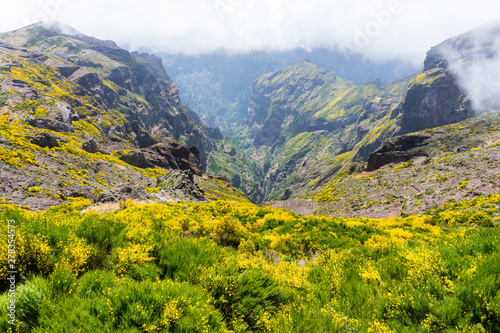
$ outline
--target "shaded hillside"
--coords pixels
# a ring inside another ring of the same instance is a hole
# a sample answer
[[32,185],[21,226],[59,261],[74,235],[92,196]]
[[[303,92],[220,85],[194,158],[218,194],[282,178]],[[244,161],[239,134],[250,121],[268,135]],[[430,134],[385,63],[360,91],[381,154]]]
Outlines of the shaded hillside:
[[[99,40],[58,25],[49,27],[38,24],[0,35],[0,105],[2,114],[0,124],[0,158],[1,178],[0,195],[14,203],[40,210],[64,202],[74,197],[84,197],[100,203],[121,201],[127,199],[168,201],[173,200],[208,200],[203,191],[196,183],[194,177],[201,177],[207,152],[216,147],[209,135],[217,136],[217,131],[207,127],[187,108],[181,104],[176,85],[170,81],[158,58],[145,54],[132,54],[119,48],[112,42]],[[224,192],[214,179],[206,181]]]
[[[399,130],[391,113],[400,103],[410,78],[406,78],[389,84],[384,84],[379,81],[367,84],[356,85],[339,77],[329,70],[320,68],[305,60],[295,65],[262,77],[255,83],[250,106],[245,124],[232,132],[236,145],[245,150],[249,157],[257,161],[263,169],[265,177],[261,181],[261,198],[274,200],[287,199],[291,196],[295,196],[323,183],[335,174],[349,162],[357,161],[363,162],[371,151],[377,148],[384,140]],[[250,196],[250,199],[257,201],[255,197]]]
[[359,84],[373,81],[377,79],[388,82],[416,71],[416,67],[399,60],[392,60],[381,63],[369,61],[359,54],[353,54],[347,51],[324,49],[316,49],[309,51],[300,49],[285,51],[256,51],[244,53],[232,53],[228,51],[221,51],[209,54],[192,56],[180,55],[162,55],[167,70],[171,75],[174,82],[179,85],[183,101],[187,103],[199,114],[202,119],[212,126],[218,126],[226,133],[246,118],[246,112],[250,103],[253,83],[261,76],[295,64],[302,59],[306,58],[319,67],[326,68],[336,72],[339,76]]

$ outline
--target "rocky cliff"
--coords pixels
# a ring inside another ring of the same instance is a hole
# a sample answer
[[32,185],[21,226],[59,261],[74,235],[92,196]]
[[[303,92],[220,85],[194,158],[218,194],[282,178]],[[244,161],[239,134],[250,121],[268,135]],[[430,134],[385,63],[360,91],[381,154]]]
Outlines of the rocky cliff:
[[[208,153],[216,146],[212,137],[220,137],[220,132],[205,126],[196,115],[181,103],[177,86],[170,81],[159,58],[145,53],[129,53],[110,41],[101,41],[58,24],[36,24],[19,30],[0,35],[0,195],[12,202],[35,209],[43,209],[70,200],[74,197],[85,197],[97,203],[118,200],[132,199],[166,201],[171,200],[206,200],[203,191],[199,191],[195,182],[202,180],[203,167]],[[205,179],[204,184],[218,193],[226,193],[216,181]],[[229,196],[240,196],[237,191]]]
[[[82,34],[60,24],[54,23],[50,25],[44,24],[37,24],[15,31],[0,35],[4,53],[12,57],[3,57],[2,63],[5,80],[2,86],[4,91],[12,90],[42,102],[59,97],[55,107],[48,105],[47,109],[51,119],[64,120],[71,126],[71,122],[80,120],[87,123],[103,136],[117,143],[132,143],[136,146],[143,147],[157,143],[163,138],[170,137],[192,146],[197,146],[200,151],[201,160],[205,164],[207,153],[215,147],[209,135],[210,131],[193,112],[181,104],[177,87],[169,78],[162,65],[161,59],[145,53],[131,53],[119,48],[113,41],[102,41]],[[46,89],[61,81],[61,96],[49,96],[39,84],[45,85]],[[63,115],[70,112],[74,118],[70,120]]]
[[386,85],[378,81],[366,84],[356,85],[339,77],[332,71],[318,67],[306,60],[297,64],[261,77],[254,85],[252,97],[245,125],[239,130],[247,135],[239,142],[239,146],[245,149],[249,157],[258,162],[261,168],[257,171],[263,175],[260,179],[260,199],[282,200],[297,196],[321,184],[341,170],[347,162],[362,161],[388,137],[398,130],[390,116],[401,101],[410,77]]

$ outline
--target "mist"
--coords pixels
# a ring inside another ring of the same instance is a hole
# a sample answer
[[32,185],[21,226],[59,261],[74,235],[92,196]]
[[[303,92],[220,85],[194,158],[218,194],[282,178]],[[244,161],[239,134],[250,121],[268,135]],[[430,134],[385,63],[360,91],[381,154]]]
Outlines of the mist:
[[500,25],[496,25],[470,31],[460,39],[452,39],[439,46],[441,54],[446,58],[451,71],[457,80],[460,86],[470,99],[474,110],[477,113],[500,109],[500,41],[497,36],[500,36]]
[[477,0],[473,2],[462,0],[444,0],[439,2],[428,0],[209,0],[146,0],[141,2],[129,0],[89,0],[85,1],[67,0],[25,0],[5,3],[0,14],[0,30],[5,31],[13,30],[39,21],[56,20],[76,28],[80,32],[97,38],[114,40],[121,46],[130,50],[148,50],[155,52],[194,54],[207,53],[222,49],[240,52],[259,50],[276,50],[324,48],[339,48],[362,54],[372,60],[384,60],[399,58],[421,65],[429,48],[452,36],[462,33],[485,23],[500,20],[500,3],[495,0]]

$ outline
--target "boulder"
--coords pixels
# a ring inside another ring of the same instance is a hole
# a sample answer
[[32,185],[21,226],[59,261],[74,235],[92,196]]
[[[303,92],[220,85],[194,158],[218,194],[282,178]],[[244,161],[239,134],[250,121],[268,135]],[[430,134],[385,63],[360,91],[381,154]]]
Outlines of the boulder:
[[96,153],[100,150],[99,149],[97,142],[93,139],[91,139],[84,142],[81,147],[83,150],[89,153]]
[[36,135],[29,138],[29,142],[44,148],[46,147],[49,148],[60,147],[59,141],[58,141],[57,137],[51,134],[47,133],[41,133]]
[[135,151],[125,154],[120,158],[123,161],[133,166],[140,168],[148,168],[153,167],[153,164],[146,158],[146,154],[141,150],[135,150]]
[[39,128],[50,130],[57,132],[75,133],[73,132],[75,131],[74,127],[62,122],[48,118],[43,118],[45,117],[40,118],[28,117],[27,120],[28,124],[34,127]]

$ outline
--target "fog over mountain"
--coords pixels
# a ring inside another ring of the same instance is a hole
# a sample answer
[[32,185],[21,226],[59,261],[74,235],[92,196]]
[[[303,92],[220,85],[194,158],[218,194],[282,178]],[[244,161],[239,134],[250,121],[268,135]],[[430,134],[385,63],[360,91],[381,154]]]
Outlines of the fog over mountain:
[[402,0],[360,0],[352,1],[330,0],[225,0],[150,1],[140,2],[128,0],[121,1],[27,0],[5,3],[0,16],[0,31],[12,30],[38,21],[57,20],[74,27],[85,34],[113,40],[126,49],[148,49],[155,52],[183,53],[190,54],[206,53],[223,48],[239,52],[251,50],[283,50],[301,47],[307,49],[317,47],[341,48],[363,53],[373,59],[384,59],[401,57],[419,64],[424,59],[426,50],[447,38],[500,18],[500,4],[495,0],[460,1]]

